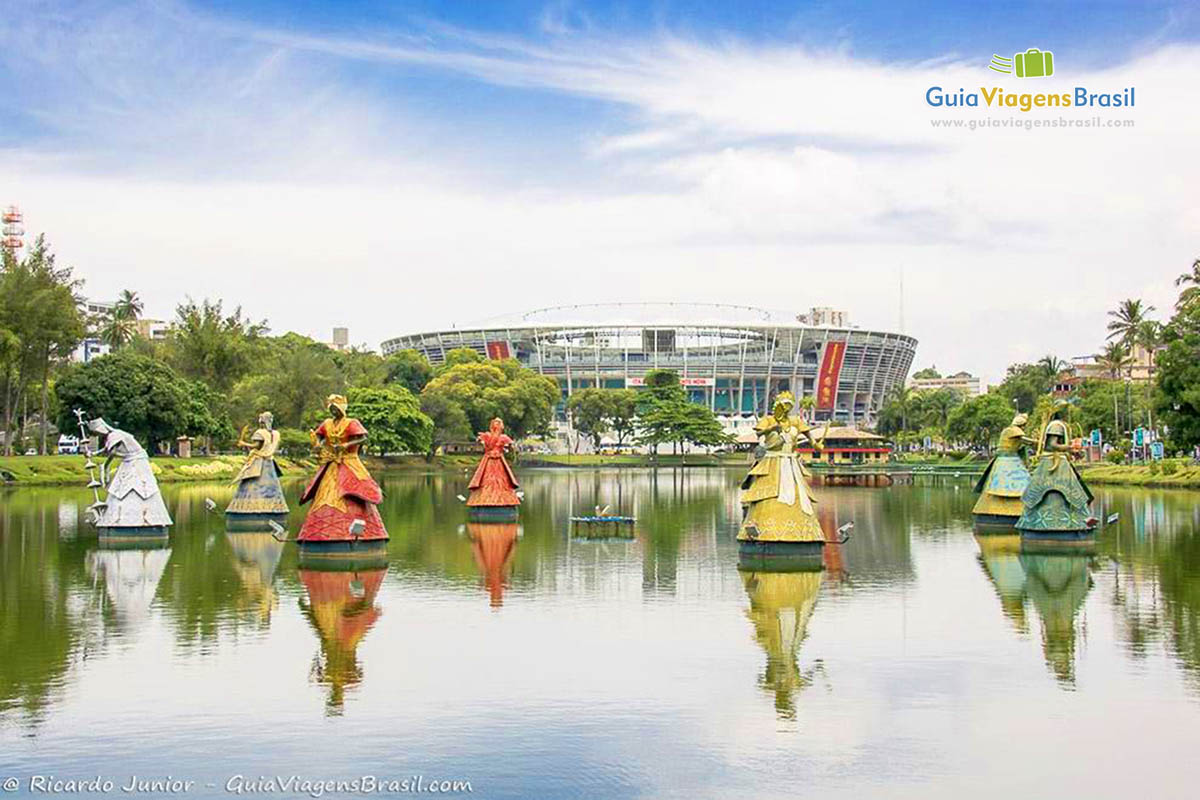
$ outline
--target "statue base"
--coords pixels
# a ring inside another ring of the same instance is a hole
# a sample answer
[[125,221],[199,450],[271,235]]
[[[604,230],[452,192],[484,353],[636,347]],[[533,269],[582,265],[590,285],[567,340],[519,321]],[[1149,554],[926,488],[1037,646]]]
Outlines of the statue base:
[[156,547],[168,541],[168,526],[119,527],[97,527],[98,537],[101,545],[113,549],[123,545],[149,547]]
[[766,572],[816,571],[823,568],[824,541],[806,541],[794,542],[738,540],[738,568],[744,570]]
[[1054,554],[1058,553],[1089,554],[1096,552],[1096,533],[1094,528],[1080,531],[1021,531],[1021,552],[1031,554]]
[[267,532],[273,530],[270,524],[272,522],[285,527],[288,516],[287,512],[275,513],[268,513],[258,512],[248,513],[230,512],[225,512],[226,530],[230,532]]
[[1012,535],[1016,533],[1015,525],[1020,516],[1013,516],[994,514],[974,514],[974,528],[977,533],[984,534]]
[[304,569],[347,570],[372,569],[387,566],[387,554],[388,540],[313,541],[298,542],[298,565]]
[[486,522],[515,522],[518,518],[519,506],[468,506],[468,517],[469,521]]

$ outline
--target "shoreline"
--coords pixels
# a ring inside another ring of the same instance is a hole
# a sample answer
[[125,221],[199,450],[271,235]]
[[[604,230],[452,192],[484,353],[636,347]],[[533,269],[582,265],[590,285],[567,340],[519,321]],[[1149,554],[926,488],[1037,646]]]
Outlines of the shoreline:
[[[749,466],[748,454],[721,455],[692,454],[686,457],[662,455],[653,460],[642,456],[620,455],[528,455],[513,462],[518,469],[583,469],[732,468]],[[0,457],[0,488],[86,485],[88,478],[82,455]],[[1086,482],[1097,485],[1200,490],[1200,465],[1175,465],[1173,474],[1165,474],[1160,464],[1153,473],[1149,465],[1082,465],[1080,472]],[[231,454],[183,459],[163,455],[151,459],[156,477],[162,483],[176,483],[233,480],[244,462],[241,456]],[[460,472],[473,470],[479,457],[471,454],[434,456],[431,460],[422,455],[388,456],[365,456],[364,461],[371,472]],[[920,462],[909,464],[901,463],[889,465],[892,471],[910,470],[915,475],[959,476],[973,479],[978,473],[962,463],[929,464]],[[285,479],[311,475],[316,467],[315,459],[278,457]],[[817,465],[813,471],[819,473],[837,472]]]

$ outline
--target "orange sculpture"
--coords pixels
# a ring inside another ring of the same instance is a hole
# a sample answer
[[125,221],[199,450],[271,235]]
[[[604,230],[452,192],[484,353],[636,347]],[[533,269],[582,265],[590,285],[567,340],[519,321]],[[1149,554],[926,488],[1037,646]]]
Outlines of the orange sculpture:
[[504,433],[504,422],[499,418],[493,418],[489,430],[478,435],[478,439],[484,446],[484,454],[469,484],[468,508],[472,517],[478,519],[515,519],[521,499],[517,491],[519,485],[504,455],[505,449],[513,446],[513,440]]

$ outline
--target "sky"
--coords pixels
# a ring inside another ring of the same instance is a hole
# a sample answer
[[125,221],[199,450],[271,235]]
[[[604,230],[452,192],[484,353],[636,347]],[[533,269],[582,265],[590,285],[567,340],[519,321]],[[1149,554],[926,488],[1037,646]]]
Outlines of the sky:
[[[30,234],[44,232],[61,262],[74,266],[89,298],[108,299],[127,287],[143,296],[148,317],[169,318],[184,297],[221,299],[281,333],[290,329],[327,341],[333,326],[348,326],[353,342],[377,349],[385,338],[561,304],[665,300],[746,304],[799,313],[817,305],[841,308],[861,327],[905,331],[920,340],[915,366],[969,371],[995,383],[1012,362],[1093,354],[1102,348],[1107,311],[1127,297],[1142,298],[1165,317],[1175,298],[1174,278],[1200,256],[1200,91],[1200,7],[1197,3],[705,2],[420,2],[277,0],[84,2],[9,0],[0,11],[0,204],[20,204]],[[1116,93],[1135,88],[1132,108],[1020,109],[930,106],[926,92],[936,85],[948,92]],[[1024,79],[989,71],[988,60],[1031,48],[1054,52],[1054,76]],[[1099,126],[1025,129],[1025,121],[1092,119]],[[953,119],[994,127],[934,127]]]

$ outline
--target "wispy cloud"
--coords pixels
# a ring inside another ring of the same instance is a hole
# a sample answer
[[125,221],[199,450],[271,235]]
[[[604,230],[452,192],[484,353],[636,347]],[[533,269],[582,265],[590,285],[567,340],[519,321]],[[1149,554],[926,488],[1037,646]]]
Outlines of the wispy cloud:
[[[707,40],[658,31],[631,37],[606,33],[573,6],[549,6],[533,39],[425,22],[402,29],[321,33],[213,16],[174,2],[124,4],[53,4],[0,17],[0,119],[19,121],[25,133],[0,139],[0,170],[35,226],[46,229],[90,278],[96,294],[136,285],[165,311],[180,292],[180,276],[203,275],[206,290],[254,306],[265,302],[258,281],[280,296],[253,313],[318,335],[332,323],[352,321],[356,336],[372,343],[406,329],[490,315],[498,304],[511,308],[627,295],[732,299],[776,305],[842,304],[863,324],[895,325],[897,273],[905,267],[910,329],[924,340],[921,359],[996,374],[1007,360],[1035,357],[1060,339],[1062,356],[1095,349],[1105,308],[1126,295],[1146,294],[1159,307],[1169,306],[1169,278],[1194,256],[1200,168],[1193,156],[1200,120],[1192,83],[1200,68],[1200,47],[1155,43],[1127,63],[1081,74],[1066,59],[1041,91],[1138,86],[1134,131],[935,130],[923,94],[929,85],[970,88],[996,82],[977,59],[934,53],[900,63],[857,59],[844,47],[826,50],[761,43],[714,33]],[[445,77],[535,100],[527,120],[499,122],[463,103],[419,104],[407,94]],[[376,288],[351,304],[330,304],[320,287],[334,274],[356,276]],[[607,110],[545,131],[542,121],[582,98]],[[533,168],[482,178],[520,150]],[[439,306],[446,275],[468,290]],[[1007,319],[1004,337],[980,319]]]

